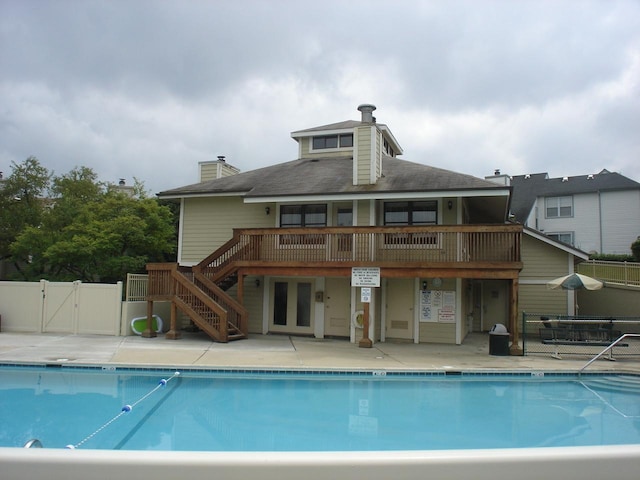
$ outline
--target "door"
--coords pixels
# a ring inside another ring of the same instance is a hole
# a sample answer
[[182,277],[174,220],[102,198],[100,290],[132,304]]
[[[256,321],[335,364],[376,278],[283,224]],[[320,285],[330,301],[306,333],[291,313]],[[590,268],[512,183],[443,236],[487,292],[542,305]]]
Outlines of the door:
[[309,334],[313,334],[314,310],[313,298],[314,284],[312,280],[292,279],[274,279],[272,282],[272,289],[273,295],[271,300],[270,319],[270,331],[286,333]]
[[407,339],[413,339],[414,315],[414,279],[408,278],[404,279],[389,279],[386,288],[386,338]]
[[509,308],[508,295],[508,289],[509,283],[505,280],[485,280],[482,284],[482,299],[483,309],[482,320],[483,330],[487,331],[491,329],[493,325],[498,323],[509,327],[508,316]]
[[350,280],[347,276],[343,278],[327,278],[325,285],[325,335],[329,336],[350,337],[350,318],[351,320],[350,301],[351,293]]

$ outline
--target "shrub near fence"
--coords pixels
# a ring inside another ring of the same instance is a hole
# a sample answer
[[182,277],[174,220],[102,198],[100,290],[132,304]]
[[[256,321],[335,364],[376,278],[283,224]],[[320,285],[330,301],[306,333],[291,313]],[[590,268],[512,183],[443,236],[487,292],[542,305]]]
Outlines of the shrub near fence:
[[[640,317],[584,316],[559,315],[552,313],[525,313],[523,315],[523,349],[525,355],[536,354],[543,354],[560,358],[564,355],[580,355],[588,357],[593,357],[610,345],[622,335],[628,333],[640,333]],[[640,343],[638,339],[632,338],[624,341],[620,345],[613,348],[610,357],[640,355]]]

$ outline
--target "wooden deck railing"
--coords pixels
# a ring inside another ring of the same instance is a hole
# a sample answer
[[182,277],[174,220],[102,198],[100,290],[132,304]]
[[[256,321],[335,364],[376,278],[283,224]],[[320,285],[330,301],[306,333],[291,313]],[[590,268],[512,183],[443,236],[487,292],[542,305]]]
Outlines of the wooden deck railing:
[[387,263],[412,265],[430,263],[485,263],[489,262],[510,263],[521,261],[520,243],[522,230],[521,225],[487,226],[458,225],[452,226],[400,227],[342,227],[290,229],[235,229],[233,238],[200,263],[197,268],[210,279],[222,278],[234,262],[259,262],[273,264],[288,262],[355,264],[383,264]]

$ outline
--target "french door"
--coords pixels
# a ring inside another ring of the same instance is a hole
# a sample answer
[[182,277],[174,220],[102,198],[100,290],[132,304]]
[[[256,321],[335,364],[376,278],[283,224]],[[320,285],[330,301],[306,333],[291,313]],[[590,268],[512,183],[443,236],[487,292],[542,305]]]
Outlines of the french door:
[[274,279],[272,285],[272,293],[270,315],[270,331],[287,333],[312,334],[314,325],[314,282],[309,279]]

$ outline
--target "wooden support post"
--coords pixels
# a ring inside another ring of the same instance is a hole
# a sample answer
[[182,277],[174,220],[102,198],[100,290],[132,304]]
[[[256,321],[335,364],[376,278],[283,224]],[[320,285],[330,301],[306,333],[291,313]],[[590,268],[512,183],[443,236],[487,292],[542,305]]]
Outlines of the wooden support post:
[[369,337],[369,303],[365,302],[363,305],[363,338],[360,340],[359,345],[360,348],[372,348],[372,341]]
[[147,301],[147,320],[146,329],[142,332],[141,336],[145,338],[152,338],[158,336],[153,326],[153,301]]
[[170,330],[166,333],[165,338],[167,339],[176,340],[181,338],[181,332],[177,328],[177,308],[174,302],[171,302],[171,317],[170,321],[171,325]]
[[519,329],[518,306],[519,278],[513,278],[510,283],[509,321],[510,327],[509,329],[511,333],[512,344],[510,348],[510,354],[516,356],[522,356],[524,353],[519,344],[519,336],[520,338]]

